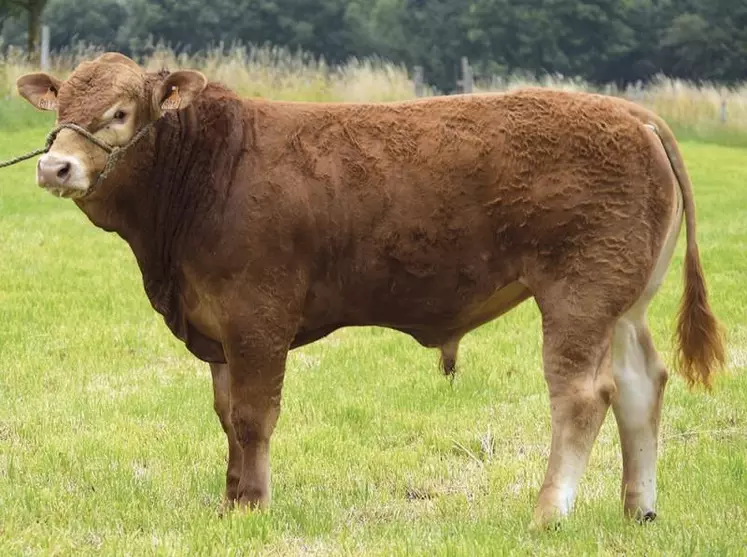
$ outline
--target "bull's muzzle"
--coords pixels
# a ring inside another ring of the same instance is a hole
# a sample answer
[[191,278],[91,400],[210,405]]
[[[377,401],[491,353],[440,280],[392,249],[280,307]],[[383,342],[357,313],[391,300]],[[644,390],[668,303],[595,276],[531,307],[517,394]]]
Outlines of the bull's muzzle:
[[69,197],[82,194],[86,191],[84,172],[79,162],[75,158],[51,153],[47,153],[39,159],[37,167],[37,181],[38,185],[61,197]]

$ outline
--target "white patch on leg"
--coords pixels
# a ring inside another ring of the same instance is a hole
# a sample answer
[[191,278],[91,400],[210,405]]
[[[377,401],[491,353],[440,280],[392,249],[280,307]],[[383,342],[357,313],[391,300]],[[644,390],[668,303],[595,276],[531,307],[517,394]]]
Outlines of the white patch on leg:
[[[658,434],[654,412],[658,411],[658,397],[660,365],[655,354],[649,354],[638,338],[641,333],[646,334],[644,325],[622,318],[615,327],[613,346],[613,373],[618,391],[612,407],[618,424],[623,452],[624,468],[623,488],[629,493],[625,496],[628,507],[637,507],[642,514],[655,511],[656,499],[656,467]],[[642,332],[638,326],[644,327]]]
[[559,500],[561,513],[564,515],[568,515],[572,509],[576,498],[577,486],[578,481],[577,479],[574,483],[566,482],[562,483],[559,490]]
[[638,338],[638,330],[635,323],[625,318],[621,318],[616,325],[613,340],[613,373],[618,391],[619,406],[625,413],[629,423],[645,421],[650,413],[653,396],[653,386],[648,379],[646,371],[647,367],[646,356]]

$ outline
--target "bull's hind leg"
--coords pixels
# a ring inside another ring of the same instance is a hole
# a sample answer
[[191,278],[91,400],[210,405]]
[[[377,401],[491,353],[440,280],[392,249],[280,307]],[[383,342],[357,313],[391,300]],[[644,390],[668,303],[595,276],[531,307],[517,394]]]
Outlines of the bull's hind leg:
[[611,373],[610,341],[613,320],[592,317],[594,312],[575,312],[571,315],[560,315],[543,312],[543,330],[544,334],[543,353],[545,375],[549,390],[551,407],[552,433],[551,451],[547,470],[534,515],[534,525],[541,527],[551,525],[569,513],[573,505],[579,481],[586,467],[592,447],[605,416],[615,389]]
[[613,410],[617,423],[621,442],[623,461],[622,497],[626,514],[642,520],[653,520],[656,515],[656,469],[660,415],[668,373],[653,345],[653,341],[646,323],[646,310],[662,283],[674,251],[682,220],[682,201],[679,188],[675,188],[676,195],[671,222],[655,265],[644,291],[638,300],[620,319],[615,326],[613,346],[613,373],[617,389],[617,395],[613,404]]
[[210,364],[212,376],[214,396],[214,408],[228,441],[228,459],[226,479],[225,503],[231,505],[237,498],[242,462],[241,449],[237,441],[231,421],[230,412],[230,378],[228,364]]
[[639,519],[650,520],[655,519],[656,489],[656,469],[658,433],[662,401],[667,378],[667,372],[654,348],[642,311],[630,311],[615,326],[613,349],[613,371],[617,388],[617,395],[613,404],[613,410],[618,426],[622,448],[623,464],[622,496],[626,513]]

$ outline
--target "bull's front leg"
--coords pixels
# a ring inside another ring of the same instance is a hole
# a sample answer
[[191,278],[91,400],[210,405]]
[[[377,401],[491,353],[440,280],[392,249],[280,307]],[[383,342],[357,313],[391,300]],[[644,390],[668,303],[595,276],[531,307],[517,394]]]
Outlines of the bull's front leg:
[[225,503],[228,508],[236,501],[238,494],[238,488],[242,466],[242,459],[241,448],[238,444],[231,422],[230,409],[230,378],[228,364],[210,364],[214,395],[214,409],[219,419],[228,441],[228,461],[226,475]]
[[283,328],[266,323],[264,327],[256,325],[250,330],[239,327],[227,334],[225,345],[228,362],[230,402],[230,421],[241,457],[241,465],[235,498],[240,507],[264,509],[269,506],[271,498],[270,475],[270,440],[280,412],[281,394],[287,354],[290,343],[287,335],[279,333]]

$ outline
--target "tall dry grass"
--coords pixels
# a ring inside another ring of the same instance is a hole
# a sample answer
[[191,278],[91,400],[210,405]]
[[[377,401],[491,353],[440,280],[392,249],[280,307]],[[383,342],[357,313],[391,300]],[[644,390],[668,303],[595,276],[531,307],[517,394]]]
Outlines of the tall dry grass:
[[[144,68],[152,71],[166,67],[172,70],[188,68],[201,70],[209,79],[223,83],[242,95],[288,100],[329,101],[389,101],[406,99],[413,96],[413,87],[406,68],[384,60],[372,58],[360,60],[353,59],[341,66],[332,66],[304,52],[295,52],[279,47],[257,47],[238,45],[225,49],[220,46],[195,54],[178,53],[162,45],[156,45],[150,54],[137,60]],[[9,49],[0,59],[0,92],[5,98],[16,95],[14,82],[22,74],[39,70],[29,64],[24,53],[16,49]],[[97,47],[75,46],[54,54],[51,58],[49,72],[61,78],[66,77],[81,61],[93,59],[103,51]]]
[[644,87],[639,85],[634,85],[621,89],[613,85],[597,87],[579,79],[548,75],[539,79],[518,75],[506,78],[496,78],[478,83],[474,90],[483,92],[496,91],[508,91],[530,86],[550,87],[555,89],[589,91],[627,98],[651,108],[678,131],[697,137],[722,139],[747,135],[747,83],[732,87],[720,86],[712,84],[696,84],[682,80],[658,76]]
[[689,130],[695,135],[700,137],[715,133],[723,135],[740,135],[747,134],[747,82],[731,88],[711,84],[697,85],[679,80],[669,79],[663,76],[657,78],[651,85],[644,89],[628,92],[628,96],[651,108],[669,122],[672,126]]
[[[149,48],[149,54],[137,60],[147,69],[154,70],[166,67],[171,69],[192,68],[201,70],[212,80],[220,81],[242,95],[289,100],[328,101],[388,101],[408,99],[414,96],[415,87],[405,67],[375,58],[352,60],[341,66],[331,66],[309,54],[276,47],[256,47],[238,44],[228,48],[218,47],[196,54],[178,53],[160,43]],[[670,123],[678,132],[704,138],[747,137],[747,84],[729,88],[709,84],[701,85],[660,77],[645,87],[629,87],[623,90],[610,86],[600,88],[578,79],[550,76],[539,78],[516,75],[508,78],[495,78],[477,83],[475,91],[506,91],[528,86],[591,91],[627,97],[652,108]],[[14,82],[18,76],[37,69],[29,64],[22,51],[10,48],[0,55],[0,96],[6,98],[16,96]],[[56,53],[51,57],[50,72],[63,79],[80,61],[92,59],[102,52],[99,48],[77,45]]]

